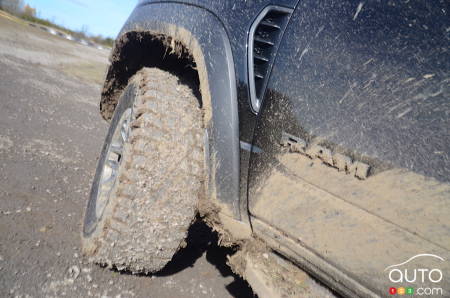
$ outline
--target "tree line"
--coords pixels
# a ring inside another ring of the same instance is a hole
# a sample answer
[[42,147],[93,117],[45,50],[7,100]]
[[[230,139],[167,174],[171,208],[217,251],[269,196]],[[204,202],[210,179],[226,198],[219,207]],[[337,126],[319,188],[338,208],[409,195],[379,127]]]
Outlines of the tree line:
[[100,35],[89,35],[87,28],[84,24],[81,29],[77,31],[71,30],[64,27],[60,26],[49,20],[43,19],[37,16],[37,12],[35,8],[32,7],[27,4],[25,4],[23,0],[0,0],[0,9],[6,11],[27,21],[43,25],[57,29],[76,38],[89,40],[95,43],[111,47],[114,41],[113,39],[108,37],[104,37]]

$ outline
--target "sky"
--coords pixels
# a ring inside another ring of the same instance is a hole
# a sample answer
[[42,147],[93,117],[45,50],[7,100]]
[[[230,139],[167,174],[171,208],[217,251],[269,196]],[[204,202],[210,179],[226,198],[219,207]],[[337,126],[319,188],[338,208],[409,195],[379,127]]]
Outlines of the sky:
[[80,31],[84,26],[89,34],[97,35],[100,34],[105,37],[110,37],[115,38],[117,35],[138,1],[136,0],[24,0],[23,2],[36,9],[38,17],[46,19],[72,30]]

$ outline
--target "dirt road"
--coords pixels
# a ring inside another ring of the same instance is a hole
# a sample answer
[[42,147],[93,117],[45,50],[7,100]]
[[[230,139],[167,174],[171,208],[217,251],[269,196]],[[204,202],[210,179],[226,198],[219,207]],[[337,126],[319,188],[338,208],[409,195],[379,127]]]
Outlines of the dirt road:
[[160,297],[252,297],[252,293],[245,282],[233,275],[225,264],[228,251],[216,246],[216,236],[201,223],[196,223],[191,229],[187,247],[160,273],[152,276],[123,274],[86,263],[80,253],[80,228],[82,215],[98,155],[107,127],[98,112],[98,103],[102,78],[107,62],[108,51],[91,48],[54,36],[25,24],[0,15],[0,297]]

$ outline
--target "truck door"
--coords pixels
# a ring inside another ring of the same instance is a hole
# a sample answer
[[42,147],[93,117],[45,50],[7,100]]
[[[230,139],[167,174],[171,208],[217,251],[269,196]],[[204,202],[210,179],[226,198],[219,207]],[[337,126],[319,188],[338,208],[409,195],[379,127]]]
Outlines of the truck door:
[[390,274],[393,269],[412,272],[417,268],[438,269],[445,275],[450,275],[449,259],[450,243],[450,119],[449,82],[450,66],[448,1],[324,1],[306,0],[299,2],[284,33],[272,71],[265,90],[254,136],[248,183],[249,210],[254,231],[275,248],[346,295],[389,295],[389,288],[441,288],[448,294],[450,290],[450,279],[444,277],[439,283],[407,277],[410,282]]

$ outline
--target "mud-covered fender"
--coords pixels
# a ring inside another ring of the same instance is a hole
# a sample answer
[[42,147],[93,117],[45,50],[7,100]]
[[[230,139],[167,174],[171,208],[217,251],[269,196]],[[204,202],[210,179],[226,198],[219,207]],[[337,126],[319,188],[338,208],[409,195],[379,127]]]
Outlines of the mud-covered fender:
[[[183,44],[194,58],[199,76],[202,101],[205,112],[205,123],[207,130],[208,144],[207,153],[209,157],[209,185],[208,189],[210,197],[220,205],[222,213],[239,220],[241,216],[239,208],[239,127],[236,82],[233,58],[229,40],[226,32],[220,20],[209,11],[195,6],[176,3],[153,3],[149,4],[141,3],[134,10],[119,34],[117,40],[119,40],[130,32],[148,32],[157,36],[168,36],[172,40]],[[112,63],[108,71],[103,93],[102,104],[107,104],[109,99],[104,96],[114,87],[111,83],[114,63]],[[119,50],[117,42],[111,58],[112,60]],[[153,55],[150,51],[147,55]]]

